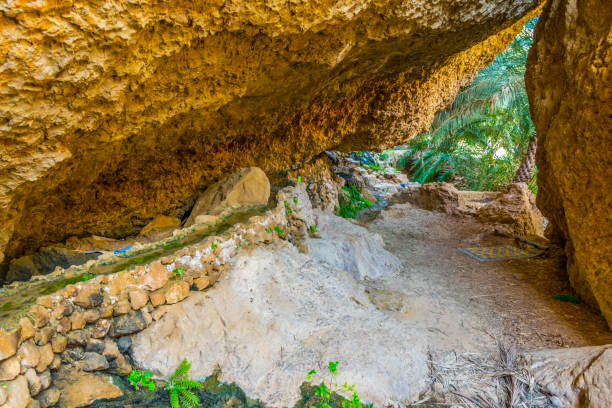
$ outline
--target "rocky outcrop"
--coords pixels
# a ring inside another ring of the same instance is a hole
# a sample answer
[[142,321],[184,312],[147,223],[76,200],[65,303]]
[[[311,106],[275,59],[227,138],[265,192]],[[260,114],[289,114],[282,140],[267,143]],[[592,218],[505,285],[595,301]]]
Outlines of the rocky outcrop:
[[571,283],[584,300],[601,310],[612,327],[612,219],[610,213],[612,206],[612,158],[610,151],[612,140],[612,9],[607,0],[550,0],[547,5],[536,28],[535,41],[528,59],[526,81],[532,115],[539,138],[536,161],[539,170],[538,177],[539,192],[537,197],[538,205],[554,227],[553,235],[565,241],[565,251],[568,259],[567,268]]
[[183,218],[198,191],[237,168],[254,165],[273,170],[308,158],[335,145],[345,149],[395,145],[426,129],[436,111],[450,103],[458,89],[470,82],[475,73],[505,47],[522,25],[520,18],[539,4],[539,0],[489,0],[395,1],[344,0],[337,2],[281,2],[265,4],[253,0],[203,3],[190,1],[98,3],[87,0],[26,2],[9,0],[0,5],[0,35],[3,39],[0,65],[0,258],[10,259],[72,236],[100,235],[117,238],[136,233],[157,214]]
[[[259,248],[235,257],[228,267],[226,276],[207,292],[193,294],[181,303],[168,307],[163,317],[135,336],[132,347],[135,364],[167,379],[184,357],[192,363],[191,376],[204,380],[216,367],[221,369],[221,380],[236,383],[251,397],[260,399],[269,407],[293,406],[300,397],[299,389],[307,372],[314,368],[318,371],[329,361],[341,361],[337,383],[350,381],[361,396],[379,406],[395,402],[414,401],[426,387],[427,361],[426,335],[413,329],[409,321],[379,308],[364,281],[358,281],[353,274],[338,268],[324,256],[315,255],[320,247],[312,247],[308,254],[301,254],[288,243],[281,241],[267,248]],[[351,241],[347,241],[350,231],[361,230],[361,234],[351,237],[353,241],[360,241],[361,258],[371,263],[394,265],[400,261],[380,246],[378,240],[365,244],[367,230],[338,217],[324,222],[337,229],[347,229],[345,237],[329,236],[338,241],[338,247],[345,248],[347,258],[351,256]],[[370,270],[364,278],[393,278],[394,269],[381,267],[376,271]],[[317,376],[313,379],[318,383],[322,378]]]
[[584,407],[597,408],[606,408],[612,406],[612,345],[540,351],[531,353],[528,360],[530,372],[537,383],[548,394],[553,398],[553,402],[559,406],[570,408],[580,408]]

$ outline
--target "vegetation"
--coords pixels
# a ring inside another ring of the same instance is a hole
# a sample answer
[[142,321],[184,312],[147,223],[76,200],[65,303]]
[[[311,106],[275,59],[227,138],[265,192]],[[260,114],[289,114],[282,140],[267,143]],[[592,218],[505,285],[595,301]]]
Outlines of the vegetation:
[[317,227],[316,225],[312,225],[311,224],[310,229],[313,234],[316,233]]
[[[407,154],[399,164],[410,168],[412,181],[423,183],[438,181],[452,181],[460,187],[473,190],[499,190],[510,182],[527,150],[535,129],[530,117],[528,100],[524,82],[525,65],[528,51],[533,41],[533,32],[537,18],[528,21],[520,33],[505,51],[498,55],[494,62],[480,71],[471,85],[461,90],[449,108],[437,114],[429,131],[416,137],[409,145]],[[533,178],[530,187],[535,190]]]
[[338,198],[339,202],[339,206],[336,215],[345,218],[354,218],[357,212],[372,205],[354,186],[343,186],[342,190],[348,194],[339,194]]
[[[348,385],[346,382],[340,386],[332,382],[328,386],[323,380],[319,385],[313,387],[314,396],[310,397],[306,394],[303,395],[305,400],[305,406],[312,408],[330,408],[334,407],[353,408],[372,408],[373,404],[364,404],[355,390],[355,385]],[[335,377],[338,375],[338,361],[334,362],[329,362],[328,367],[329,372]],[[316,374],[315,369],[309,371],[305,378],[308,383],[312,381],[312,376]],[[352,393],[351,397],[347,398],[339,394],[339,392]]]
[[169,382],[164,387],[168,392],[172,408],[177,408],[181,407],[190,408],[201,406],[198,396],[191,389],[197,389],[202,386],[199,382],[188,377],[188,373],[191,367],[191,363],[184,359],[171,377]]
[[184,265],[180,265],[176,267],[175,267],[172,272],[173,276],[175,279],[182,278],[182,277],[184,273],[185,269]]
[[128,376],[128,380],[131,385],[138,391],[140,386],[144,387],[152,391],[156,389],[155,384],[150,378],[152,374],[148,371],[142,372],[139,370],[135,369],[130,372]]
[[214,250],[219,247],[218,246],[218,245],[214,240],[211,244],[211,249]]
[[[177,368],[171,377],[169,382],[164,385],[164,389],[168,391],[168,395],[170,402],[171,408],[192,408],[201,406],[199,398],[192,390],[201,388],[202,384],[195,380],[189,378],[188,373],[191,367],[191,363],[184,359]],[[155,384],[150,378],[152,374],[148,371],[142,372],[134,368],[128,376],[128,382],[138,391],[140,386],[148,389],[153,392],[156,388]]]

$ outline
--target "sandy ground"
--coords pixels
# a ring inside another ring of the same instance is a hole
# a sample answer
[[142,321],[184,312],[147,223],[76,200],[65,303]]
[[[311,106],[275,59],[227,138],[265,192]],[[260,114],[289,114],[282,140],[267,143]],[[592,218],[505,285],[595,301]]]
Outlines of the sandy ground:
[[467,217],[461,218],[417,208],[409,204],[396,204],[383,211],[375,220],[362,224],[372,232],[381,234],[385,243],[385,248],[400,258],[404,265],[401,278],[386,282],[370,282],[373,301],[392,314],[400,313],[413,322],[416,330],[422,329],[429,334],[431,347],[433,351],[473,352],[492,351],[497,341],[517,345],[522,352],[544,348],[575,347],[612,343],[612,335],[601,315],[582,304],[578,305],[553,299],[552,295],[572,293],[564,269],[564,260],[561,252],[552,250],[542,256],[520,260],[480,262],[461,253],[456,249],[468,246],[486,246],[509,243],[508,238],[481,235],[481,225]]

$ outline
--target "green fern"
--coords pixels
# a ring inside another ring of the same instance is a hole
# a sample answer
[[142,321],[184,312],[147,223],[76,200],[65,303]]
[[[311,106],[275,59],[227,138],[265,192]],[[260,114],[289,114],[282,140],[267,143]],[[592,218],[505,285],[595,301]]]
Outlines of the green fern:
[[191,390],[200,388],[202,384],[197,381],[189,378],[188,374],[191,367],[191,363],[184,359],[177,368],[171,377],[169,382],[165,386],[166,390],[168,390],[170,402],[172,408],[191,408],[201,406],[198,396]]

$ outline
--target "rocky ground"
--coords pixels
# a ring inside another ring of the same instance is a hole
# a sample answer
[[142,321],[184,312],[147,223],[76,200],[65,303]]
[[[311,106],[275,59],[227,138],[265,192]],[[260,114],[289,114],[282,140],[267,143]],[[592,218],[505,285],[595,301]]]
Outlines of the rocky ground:
[[[339,375],[334,381],[354,383],[362,398],[381,406],[476,404],[476,400],[504,401],[504,384],[513,383],[532,406],[578,406],[587,400],[592,407],[609,407],[611,336],[602,317],[584,305],[557,301],[552,295],[572,293],[563,270],[563,254],[552,246],[544,255],[528,259],[481,263],[457,251],[462,247],[507,244],[517,235],[542,240],[543,221],[525,185],[512,185],[503,193],[459,192],[450,184],[415,185],[390,167],[375,170],[361,158],[332,153],[295,168],[269,186],[266,176],[255,168],[232,176],[201,196],[191,219],[194,225],[169,233],[174,228],[148,227],[149,236],[167,237],[154,244],[137,244],[134,254],[143,265],[116,264],[118,257],[110,252],[87,264],[88,270],[108,273],[108,267],[121,266],[124,270],[66,286],[50,296],[41,296],[15,329],[0,334],[0,408],[68,406],[124,406],[133,400],[124,377],[134,368],[150,370],[156,379],[164,381],[185,358],[193,364],[190,375],[202,381],[216,371],[218,378],[243,389],[222,406],[248,406],[245,395],[267,406],[294,406],[303,396],[304,375],[312,368],[323,371],[329,361],[339,361]],[[184,238],[213,227],[228,206],[266,203],[272,190],[271,209],[196,243]],[[372,207],[358,212],[356,220],[334,216],[339,194],[347,194],[342,186],[355,188],[370,199]],[[179,244],[185,247],[164,254],[159,263],[141,255],[151,248],[173,248]],[[71,276],[83,267],[73,267],[48,276]],[[148,398],[134,405],[161,404],[165,401]],[[19,284],[3,293],[13,295],[28,284]],[[95,240],[81,240],[79,245],[92,245]],[[182,265],[185,274],[171,276]],[[316,374],[314,381],[329,380]]]

